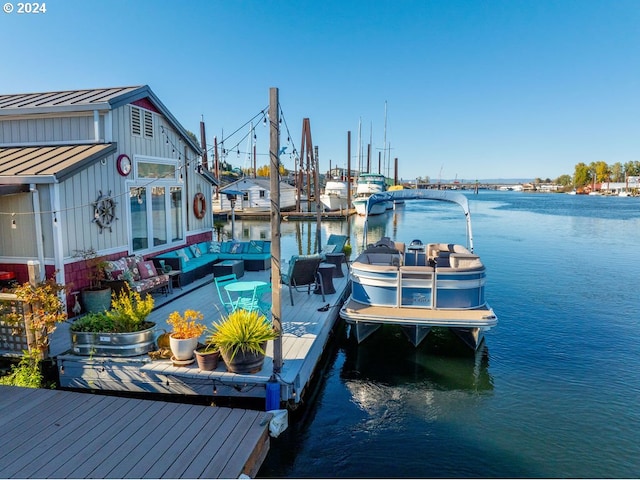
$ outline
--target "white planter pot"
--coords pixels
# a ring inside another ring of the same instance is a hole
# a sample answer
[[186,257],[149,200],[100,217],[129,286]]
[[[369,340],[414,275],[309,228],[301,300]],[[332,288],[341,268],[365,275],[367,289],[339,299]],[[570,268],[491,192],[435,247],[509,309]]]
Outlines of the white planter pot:
[[172,334],[170,337],[170,348],[174,358],[181,361],[193,359],[194,355],[194,351],[197,347],[198,341],[198,337],[186,339],[176,339]]

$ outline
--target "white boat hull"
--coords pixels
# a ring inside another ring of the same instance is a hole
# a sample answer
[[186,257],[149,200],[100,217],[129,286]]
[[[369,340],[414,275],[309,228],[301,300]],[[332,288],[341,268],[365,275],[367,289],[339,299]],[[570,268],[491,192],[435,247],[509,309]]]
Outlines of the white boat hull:
[[[393,202],[382,202],[374,205],[370,210],[369,215],[379,215],[385,213],[389,209],[393,209]],[[367,203],[366,199],[363,200],[357,199],[353,203],[353,204],[357,214],[362,216],[366,216],[366,207]]]
[[325,210],[329,211],[346,210],[348,206],[348,202],[346,197],[341,197],[334,195],[330,195],[322,194],[320,196],[320,200]]

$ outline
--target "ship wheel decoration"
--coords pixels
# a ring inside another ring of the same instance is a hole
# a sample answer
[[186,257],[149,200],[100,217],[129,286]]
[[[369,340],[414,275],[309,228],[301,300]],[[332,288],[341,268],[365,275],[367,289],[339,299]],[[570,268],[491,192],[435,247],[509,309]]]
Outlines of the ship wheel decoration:
[[94,211],[94,217],[92,222],[97,224],[99,228],[99,233],[102,233],[104,229],[108,229],[110,233],[112,231],[111,226],[112,222],[118,219],[115,215],[115,209],[116,203],[111,196],[111,191],[109,191],[107,195],[104,195],[100,189],[98,199],[93,203]]

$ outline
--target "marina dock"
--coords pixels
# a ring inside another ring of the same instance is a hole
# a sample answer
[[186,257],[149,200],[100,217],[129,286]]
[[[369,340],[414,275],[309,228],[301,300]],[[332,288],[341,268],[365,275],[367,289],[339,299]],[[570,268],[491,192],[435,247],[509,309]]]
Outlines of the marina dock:
[[243,474],[254,478],[269,450],[268,430],[271,414],[248,410],[192,405],[54,390],[0,386],[0,478],[238,478]]
[[[266,359],[262,370],[256,374],[237,374],[227,372],[223,362],[213,371],[200,371],[195,363],[182,367],[174,366],[169,358],[153,360],[147,355],[132,357],[80,356],[72,353],[68,328],[60,328],[55,332],[51,350],[56,359],[61,387],[65,388],[162,394],[176,394],[212,397],[237,397],[257,399],[266,399],[267,383],[276,381],[279,385],[281,405],[294,406],[299,402],[311,380],[339,314],[339,309],[347,295],[348,275],[347,266],[342,264],[344,276],[332,278],[336,293],[326,295],[324,303],[320,294],[293,291],[295,306],[290,305],[288,286],[281,286],[283,367],[275,376],[273,370],[273,342],[268,342]],[[212,274],[166,296],[156,295],[156,308],[147,319],[156,323],[159,332],[171,330],[166,321],[172,311],[184,312],[188,307],[204,313],[204,322],[209,326],[225,313],[220,305]],[[271,270],[245,273],[241,280],[269,280]],[[319,311],[326,304],[328,309]]]

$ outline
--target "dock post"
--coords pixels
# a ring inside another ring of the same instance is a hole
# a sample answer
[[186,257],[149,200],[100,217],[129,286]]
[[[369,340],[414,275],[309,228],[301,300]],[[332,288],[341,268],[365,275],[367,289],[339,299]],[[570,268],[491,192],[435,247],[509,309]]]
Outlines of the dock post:
[[272,282],[272,306],[271,310],[274,330],[277,334],[274,345],[273,372],[274,376],[280,373],[283,364],[282,341],[281,298],[280,280],[281,276],[281,240],[280,225],[281,221],[280,202],[279,139],[279,96],[278,89],[271,87],[270,92],[269,119],[270,123],[270,165],[271,237],[271,260]]

